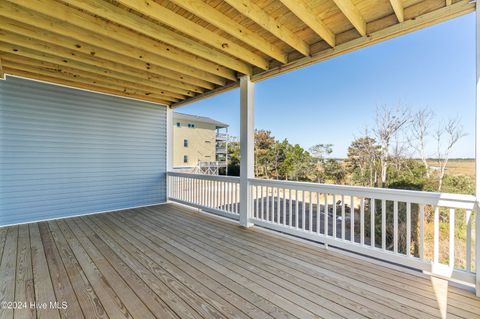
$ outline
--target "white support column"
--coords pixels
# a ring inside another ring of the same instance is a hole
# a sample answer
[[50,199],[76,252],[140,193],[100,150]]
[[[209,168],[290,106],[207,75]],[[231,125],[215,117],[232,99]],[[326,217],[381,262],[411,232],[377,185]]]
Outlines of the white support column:
[[252,214],[252,202],[251,193],[249,190],[249,183],[248,179],[254,177],[254,84],[250,80],[249,76],[243,76],[240,80],[240,153],[241,157],[240,164],[240,225],[244,227],[250,227],[254,225],[250,221]]
[[476,193],[477,203],[475,211],[476,220],[475,235],[475,250],[476,290],[476,295],[480,297],[480,215],[479,203],[480,199],[480,1],[476,1],[476,77],[476,114],[475,137],[475,150],[476,184]]
[[[167,105],[166,114],[166,150],[166,171],[168,172],[172,171],[173,165],[173,110],[169,107]],[[166,176],[166,184],[167,202],[169,196],[171,184],[167,181],[169,180],[168,176]]]

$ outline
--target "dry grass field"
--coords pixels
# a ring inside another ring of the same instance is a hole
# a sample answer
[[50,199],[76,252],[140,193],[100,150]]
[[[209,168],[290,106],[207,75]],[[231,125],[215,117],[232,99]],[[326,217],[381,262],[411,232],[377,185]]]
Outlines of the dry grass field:
[[[450,159],[447,165],[447,174],[452,175],[464,175],[469,176],[473,178],[475,177],[475,160],[473,159]],[[433,167],[438,166],[438,163],[434,160],[430,160],[428,161],[429,165]]]

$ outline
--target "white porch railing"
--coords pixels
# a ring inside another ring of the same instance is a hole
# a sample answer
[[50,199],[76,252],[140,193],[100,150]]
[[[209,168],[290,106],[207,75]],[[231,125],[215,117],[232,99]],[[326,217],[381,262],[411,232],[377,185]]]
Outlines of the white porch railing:
[[[258,179],[249,179],[249,189],[252,199],[252,222],[256,225],[387,261],[430,272],[467,283],[475,284],[476,258],[474,251],[475,243],[475,218],[479,222],[475,214],[475,196],[464,195],[346,186]],[[169,200],[197,207],[210,212],[238,219],[239,215],[239,185],[239,177],[211,176],[183,173],[168,173]]]
[[216,175],[195,174],[175,172],[168,172],[168,183],[167,187],[169,200],[192,206],[230,218],[239,219],[239,209],[240,205],[239,200],[240,197],[239,178],[235,177]]

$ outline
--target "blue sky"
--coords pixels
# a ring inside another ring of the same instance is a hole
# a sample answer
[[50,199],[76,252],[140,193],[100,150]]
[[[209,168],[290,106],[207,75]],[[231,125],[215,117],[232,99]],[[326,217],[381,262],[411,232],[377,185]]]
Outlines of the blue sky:
[[[475,66],[474,15],[470,14],[437,25],[295,71],[256,83],[255,88],[255,128],[271,130],[273,135],[281,139],[285,138],[306,148],[319,143],[334,143],[333,157],[344,157],[351,140],[360,136],[365,127],[373,125],[376,107],[383,104],[395,106],[400,104],[414,110],[429,107],[436,113],[437,119],[447,119],[457,116],[461,118],[467,135],[455,148],[452,157],[474,157]],[[230,124],[230,133],[239,136],[239,89],[229,92],[182,107],[176,111],[211,117]]]

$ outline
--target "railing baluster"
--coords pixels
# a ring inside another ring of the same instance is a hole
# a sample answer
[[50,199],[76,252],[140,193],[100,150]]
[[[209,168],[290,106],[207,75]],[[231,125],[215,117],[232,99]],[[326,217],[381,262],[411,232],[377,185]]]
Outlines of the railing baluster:
[[264,195],[263,191],[264,187],[262,185],[261,188],[261,219],[263,220],[265,219],[264,208],[264,202],[263,197]]
[[295,190],[295,226],[298,230],[299,226],[299,217],[298,215],[299,211],[298,194],[298,190]]
[[386,200],[382,199],[382,221],[382,249],[385,250],[386,250]]
[[411,256],[411,251],[410,253],[411,247],[411,204],[412,203],[408,202],[405,204],[407,205],[406,214],[406,222],[407,220],[406,227],[407,227],[406,232],[406,252],[407,256]]
[[439,207],[435,207],[434,212],[434,249],[433,260],[436,265],[439,261],[439,217],[440,213],[439,211]]
[[365,198],[363,197],[361,198],[360,217],[360,244],[363,245],[364,245],[365,241]]
[[223,210],[227,211],[226,210],[227,200],[227,184],[229,183],[225,182],[223,184]]
[[320,193],[318,192],[316,192],[317,199],[317,203],[316,220],[316,228],[317,226],[316,233],[319,234],[320,234],[320,217],[321,213],[320,206]]
[[255,198],[254,196],[255,204],[255,216],[256,218],[260,218],[259,211],[259,198],[258,185],[255,185]]
[[[467,232],[466,237],[466,271],[470,272],[472,271],[471,262],[471,258],[472,230],[472,212],[471,210],[467,210],[465,215],[467,228],[466,231]],[[478,258],[480,257],[475,257]]]
[[335,194],[332,194],[332,235],[335,239],[337,236],[336,237],[337,220],[337,211],[336,198]]
[[313,202],[312,193],[310,190],[309,195],[309,227],[309,231],[312,232],[313,230]]
[[398,201],[395,200],[394,203],[394,218],[393,216],[394,222],[394,252],[397,253],[398,251]]
[[305,218],[306,220],[306,215],[305,208],[306,210],[305,196],[305,192],[303,189],[302,194],[302,230],[306,230],[306,223]]
[[345,240],[345,197],[342,193],[341,198],[342,205],[341,208],[342,219],[341,226],[341,236],[342,240]]
[[354,196],[350,196],[351,207],[350,210],[350,240],[353,244],[355,241],[355,214],[354,203],[355,205],[354,198],[355,200]]
[[269,221],[270,219],[270,214],[269,201],[270,203],[269,194],[269,187],[266,187],[266,218],[265,220]]
[[419,257],[422,261],[424,258],[424,229],[425,211],[425,207],[424,205],[420,205],[419,208],[419,219],[420,223],[419,240]]
[[287,189],[283,188],[283,224],[285,227],[286,223],[286,190]]
[[280,190],[277,186],[276,191],[277,189],[277,204],[276,211],[277,221],[276,221],[279,225],[280,223],[281,206],[280,203]]
[[375,208],[376,200],[373,198],[371,198],[370,201],[370,243],[371,247],[375,247]]
[[293,207],[292,202],[292,189],[289,189],[289,215],[288,213],[289,217],[289,226],[292,227],[292,218],[293,212],[292,205]]
[[455,259],[455,245],[454,247],[455,241],[455,227],[455,209],[451,208],[450,207],[449,214],[449,265],[450,269],[454,269]]
[[325,193],[324,208],[324,232],[325,236],[328,236],[328,228],[329,230],[328,223],[328,219],[329,221],[328,214],[328,195],[329,194]]

